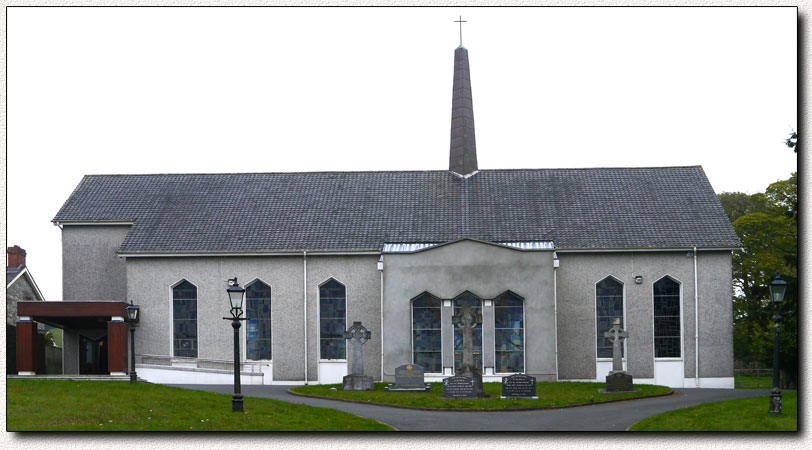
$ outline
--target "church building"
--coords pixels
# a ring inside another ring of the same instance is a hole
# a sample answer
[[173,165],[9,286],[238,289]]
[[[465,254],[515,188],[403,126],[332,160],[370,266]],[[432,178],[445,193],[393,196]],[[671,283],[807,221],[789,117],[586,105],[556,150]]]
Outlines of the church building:
[[135,331],[135,367],[140,378],[161,383],[231,383],[233,379],[233,331],[228,316],[227,281],[235,276],[246,291],[246,317],[241,332],[242,384],[339,384],[353,362],[343,333],[356,321],[372,332],[363,349],[365,373],[377,381],[394,382],[395,368],[408,363],[423,366],[428,382],[451,376],[461,361],[462,335],[451,319],[466,304],[483,316],[474,333],[475,360],[486,382],[520,372],[544,381],[602,381],[612,367],[612,344],[603,336],[617,317],[628,336],[623,345],[623,365],[636,382],[682,387],[733,388],[732,252],[742,246],[701,166],[675,167],[479,170],[477,160],[468,52],[461,44],[455,51],[449,170],[358,172],[110,175],[86,175],[52,220],[62,232],[63,301],[19,309],[20,319],[64,327],[64,372],[119,374],[129,371],[129,336],[124,309],[130,302],[140,306],[140,322]]

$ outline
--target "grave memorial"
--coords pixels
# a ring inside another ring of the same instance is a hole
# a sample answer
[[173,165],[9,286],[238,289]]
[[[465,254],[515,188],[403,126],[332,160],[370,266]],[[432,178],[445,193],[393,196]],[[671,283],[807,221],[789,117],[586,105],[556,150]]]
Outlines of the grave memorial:
[[351,374],[343,377],[342,389],[358,391],[367,390],[374,390],[372,377],[364,375],[362,346],[367,341],[371,339],[371,331],[367,330],[360,322],[354,322],[352,327],[345,332],[345,339],[349,340],[353,347],[353,352],[352,369]]
[[[481,370],[474,364],[473,349],[473,332],[475,325],[482,323],[482,315],[473,312],[470,305],[464,305],[461,309],[460,313],[452,316],[452,322],[462,328],[463,346],[462,361],[459,368],[455,369],[455,376],[443,380],[443,398],[465,398],[488,397],[483,391]],[[469,377],[472,391],[469,393],[467,389],[469,381],[463,380]]]
[[443,394],[441,398],[442,400],[446,400],[456,398],[460,398],[475,399],[479,397],[476,390],[475,381],[474,377],[462,376],[454,376],[443,379]]
[[612,318],[612,328],[604,333],[604,337],[608,338],[613,343],[613,369],[606,377],[606,389],[598,391],[604,393],[627,392],[635,391],[633,384],[633,377],[624,371],[622,365],[622,341],[628,337],[628,332],[620,328],[620,318]]
[[522,374],[516,374],[502,378],[502,395],[500,399],[522,398],[538,400],[536,393],[536,379],[535,377]]
[[390,384],[384,388],[387,391],[410,391],[421,392],[430,391],[431,385],[424,383],[424,369],[422,366],[414,364],[400,365],[395,370],[395,385]]

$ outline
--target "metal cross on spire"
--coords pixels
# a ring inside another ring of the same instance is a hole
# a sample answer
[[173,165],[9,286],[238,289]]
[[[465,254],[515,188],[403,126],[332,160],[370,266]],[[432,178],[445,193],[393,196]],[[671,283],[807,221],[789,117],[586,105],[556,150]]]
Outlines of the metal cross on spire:
[[468,21],[462,20],[461,15],[458,21],[453,21],[456,23],[460,23],[460,46],[462,46],[462,23],[466,22]]

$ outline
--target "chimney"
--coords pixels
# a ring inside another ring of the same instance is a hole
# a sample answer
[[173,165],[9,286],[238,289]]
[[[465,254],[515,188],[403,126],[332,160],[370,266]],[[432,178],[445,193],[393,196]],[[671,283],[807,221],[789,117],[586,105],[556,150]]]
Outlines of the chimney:
[[26,251],[18,246],[16,244],[15,246],[7,248],[7,267],[11,268],[14,267],[25,266],[26,262]]
[[478,170],[476,152],[472,98],[469,63],[467,50],[461,44],[455,51],[453,89],[450,157],[449,170],[463,176],[470,175]]

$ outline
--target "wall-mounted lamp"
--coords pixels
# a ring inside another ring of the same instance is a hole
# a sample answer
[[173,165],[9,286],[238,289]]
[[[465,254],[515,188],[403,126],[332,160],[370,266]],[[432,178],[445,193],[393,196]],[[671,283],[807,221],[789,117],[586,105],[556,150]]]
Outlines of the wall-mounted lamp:
[[639,275],[638,275],[634,277],[634,282],[637,284],[642,284],[643,280],[643,277]]

